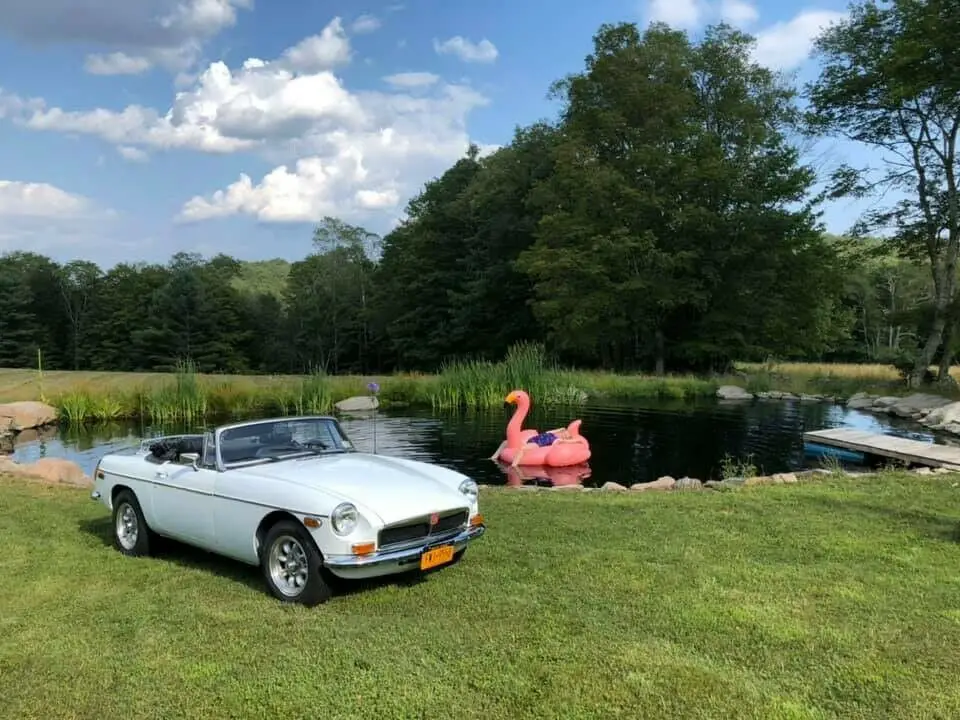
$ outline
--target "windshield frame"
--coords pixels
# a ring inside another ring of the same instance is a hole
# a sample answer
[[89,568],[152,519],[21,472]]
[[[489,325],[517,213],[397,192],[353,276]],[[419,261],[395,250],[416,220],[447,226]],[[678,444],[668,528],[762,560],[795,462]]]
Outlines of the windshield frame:
[[[222,472],[228,470],[331,455],[356,452],[352,442],[335,417],[322,415],[304,415],[302,416],[285,416],[232,423],[215,428],[213,433],[216,470]],[[284,426],[294,426],[299,423],[303,424],[316,423],[324,426],[321,432],[324,437],[333,437],[337,447],[326,449],[321,449],[305,447],[300,450],[293,450],[278,456],[252,457],[226,463],[222,454],[224,435],[229,439],[230,434],[247,429],[254,431],[260,426],[263,433],[252,432],[251,437],[262,437],[268,435],[272,429]]]

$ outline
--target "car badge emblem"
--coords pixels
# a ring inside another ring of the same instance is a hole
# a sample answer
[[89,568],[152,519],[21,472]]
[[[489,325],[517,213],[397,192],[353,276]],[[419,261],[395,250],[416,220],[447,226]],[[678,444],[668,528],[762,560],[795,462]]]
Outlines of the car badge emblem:
[[437,525],[439,521],[439,514],[437,513],[433,513],[430,517],[430,526]]

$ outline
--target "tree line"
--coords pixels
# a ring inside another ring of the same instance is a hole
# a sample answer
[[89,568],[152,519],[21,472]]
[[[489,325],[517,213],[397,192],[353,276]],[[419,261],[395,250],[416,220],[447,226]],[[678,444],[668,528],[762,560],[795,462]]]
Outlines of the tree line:
[[[957,255],[960,225],[954,147],[960,116],[959,74],[945,71],[956,52],[950,30],[960,24],[960,0],[857,5],[847,22],[828,29],[818,41],[821,75],[804,91],[751,59],[753,37],[724,25],[712,26],[698,42],[667,26],[602,25],[583,68],[550,87],[562,108],[557,119],[517,128],[510,144],[483,158],[475,147],[409,202],[405,220],[383,238],[332,217],[314,229],[312,250],[303,260],[252,262],[180,253],[164,265],[122,263],[106,271],[84,260],[60,265],[33,252],[12,252],[0,257],[0,288],[7,303],[0,318],[0,365],[32,366],[40,349],[45,368],[161,371],[188,357],[204,372],[346,372],[433,371],[451,357],[501,358],[514,342],[541,341],[564,363],[626,371],[725,371],[733,360],[833,360],[895,363],[917,382],[930,362],[951,363],[957,340]],[[806,137],[842,135],[887,151],[887,174],[867,176],[847,166],[825,178],[802,159]],[[896,185],[906,198],[885,211],[871,211],[848,236],[826,234],[818,216],[824,200],[876,191]]]

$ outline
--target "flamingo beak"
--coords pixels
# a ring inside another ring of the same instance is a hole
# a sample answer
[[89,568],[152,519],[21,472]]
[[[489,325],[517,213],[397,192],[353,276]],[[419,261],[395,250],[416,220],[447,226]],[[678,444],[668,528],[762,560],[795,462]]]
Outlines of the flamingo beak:
[[506,396],[505,401],[505,405],[508,405],[513,403],[516,402],[516,397],[515,393],[512,392]]

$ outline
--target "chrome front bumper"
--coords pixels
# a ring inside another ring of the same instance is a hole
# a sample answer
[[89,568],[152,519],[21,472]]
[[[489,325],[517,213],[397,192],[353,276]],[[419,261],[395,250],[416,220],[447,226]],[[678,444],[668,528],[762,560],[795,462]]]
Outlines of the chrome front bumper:
[[485,526],[481,524],[466,529],[451,538],[428,540],[423,543],[397,550],[376,552],[369,555],[359,556],[333,556],[325,558],[323,565],[340,578],[359,579],[409,571],[418,568],[421,555],[431,548],[452,544],[456,553],[466,547],[468,543],[482,536],[485,531]]

